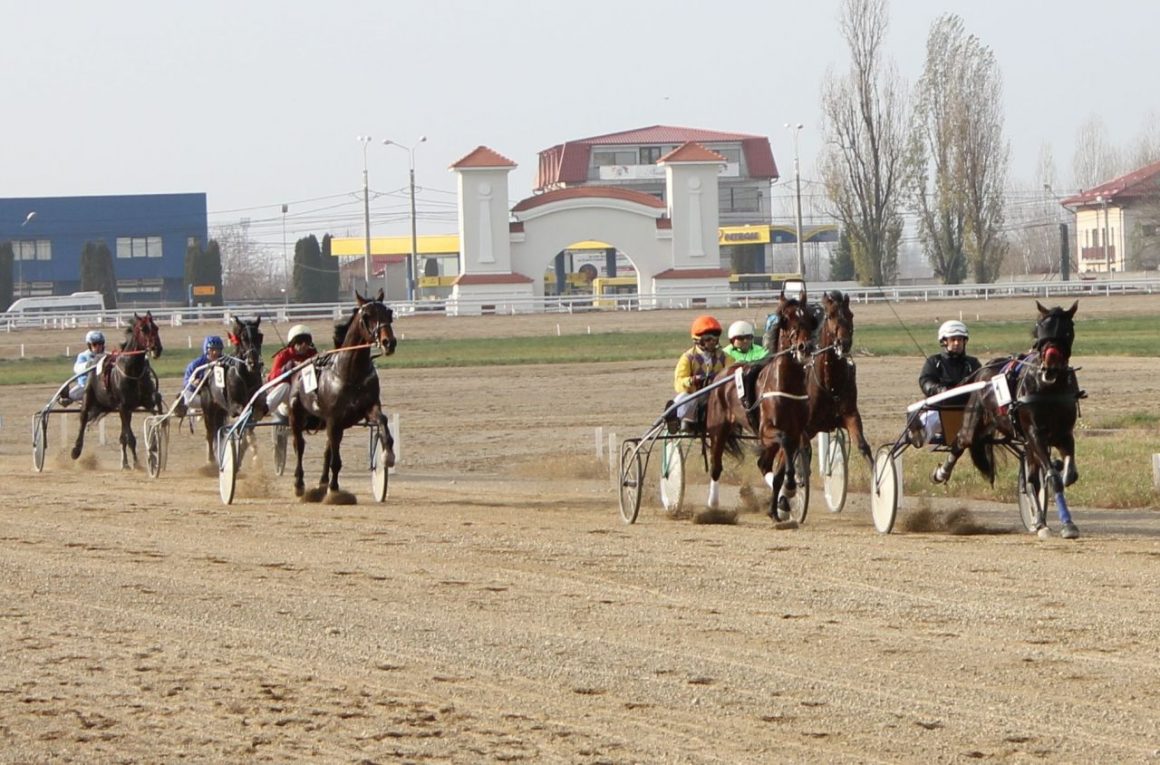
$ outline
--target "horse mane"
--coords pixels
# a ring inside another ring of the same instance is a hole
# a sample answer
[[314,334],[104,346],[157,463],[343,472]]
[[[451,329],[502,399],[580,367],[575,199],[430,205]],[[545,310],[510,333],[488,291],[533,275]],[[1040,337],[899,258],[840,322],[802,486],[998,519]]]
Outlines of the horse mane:
[[357,314],[358,310],[357,307],[345,321],[336,323],[334,326],[333,347],[336,348],[342,347],[345,342],[346,336],[355,317]]

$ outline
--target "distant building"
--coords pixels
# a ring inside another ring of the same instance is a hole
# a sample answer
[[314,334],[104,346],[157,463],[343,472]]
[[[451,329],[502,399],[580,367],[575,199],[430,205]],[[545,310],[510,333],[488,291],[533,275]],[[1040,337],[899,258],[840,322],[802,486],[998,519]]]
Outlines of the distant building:
[[0,242],[11,241],[14,254],[13,272],[14,296],[66,294],[80,290],[80,262],[85,243],[103,241],[113,255],[119,305],[184,304],[188,299],[184,282],[184,265],[187,248],[195,243],[204,248],[208,241],[207,202],[205,193],[103,196],[0,198]]
[[1129,270],[1155,269],[1160,258],[1160,162],[1155,162],[1062,200],[1062,204],[1076,214],[1076,270],[1080,273],[1122,273]]

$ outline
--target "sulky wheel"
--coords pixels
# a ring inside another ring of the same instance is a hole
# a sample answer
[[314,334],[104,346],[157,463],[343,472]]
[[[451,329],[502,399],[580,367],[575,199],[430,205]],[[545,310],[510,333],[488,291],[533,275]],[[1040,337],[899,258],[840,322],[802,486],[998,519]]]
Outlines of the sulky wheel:
[[37,472],[42,472],[44,467],[47,444],[48,414],[41,412],[34,415],[33,428],[33,446],[34,468]]
[[145,428],[146,462],[148,475],[152,478],[157,478],[162,471],[164,459],[162,441],[163,437],[161,426],[146,420]]
[[289,426],[284,424],[279,424],[274,426],[273,432],[274,458],[274,468],[275,474],[279,476],[283,475],[286,463],[289,434]]
[[223,428],[218,441],[219,492],[223,503],[227,505],[232,504],[236,489],[237,469],[238,445],[237,438],[226,434],[226,428]]
[[790,519],[799,524],[803,524],[808,513],[810,494],[810,474],[811,452],[808,448],[802,448],[797,451],[794,462],[797,487],[795,495],[788,500]]
[[[387,440],[386,435],[380,427],[371,427],[370,462],[372,490],[375,501],[380,503],[384,502],[388,494],[389,469],[386,463]],[[285,459],[285,449],[283,449],[283,466]]]
[[840,429],[827,434],[819,434],[819,461],[826,505],[831,512],[837,513],[842,511],[847,496],[848,478],[849,438],[846,430]]
[[1034,494],[1032,487],[1027,480],[1027,460],[1025,456],[1020,463],[1017,479],[1017,496],[1020,518],[1026,530],[1033,533],[1037,533],[1040,523],[1040,514],[1046,517],[1045,511],[1048,497],[1046,476],[1041,474],[1041,483],[1039,491]]
[[661,477],[660,482],[660,496],[662,505],[667,512],[672,513],[680,512],[685,494],[685,461],[688,451],[688,446],[681,439],[662,439]]
[[893,445],[887,445],[880,448],[875,456],[870,499],[873,522],[877,531],[884,534],[890,533],[896,520],[902,482],[902,478],[900,465],[893,453]]
[[621,448],[619,468],[619,487],[620,513],[623,521],[628,524],[635,523],[639,514],[643,479],[643,471],[638,441],[625,441]]

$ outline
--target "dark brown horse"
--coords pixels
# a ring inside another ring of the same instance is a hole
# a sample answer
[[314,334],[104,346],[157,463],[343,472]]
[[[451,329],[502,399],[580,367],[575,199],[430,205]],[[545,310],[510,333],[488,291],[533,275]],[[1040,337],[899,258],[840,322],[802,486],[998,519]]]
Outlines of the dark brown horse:
[[[716,510],[718,503],[718,482],[723,469],[722,457],[725,451],[741,456],[741,438],[746,431],[756,435],[759,443],[758,465],[767,483],[773,491],[769,514],[780,520],[788,516],[788,500],[796,494],[797,484],[793,462],[800,444],[808,416],[807,390],[804,363],[808,357],[812,335],[816,326],[814,316],[805,304],[803,300],[790,300],[782,296],[777,305],[780,350],[768,358],[754,364],[736,364],[717,376],[708,395],[706,418],[706,437],[708,441],[710,484],[707,506]],[[751,401],[744,379],[751,371],[757,371]]]
[[[1065,310],[1061,307],[1047,308],[1037,301],[1039,317],[1034,330],[1035,345],[1027,353],[988,362],[971,379],[975,381],[991,380],[993,384],[971,394],[960,430],[950,443],[950,453],[931,477],[936,482],[946,482],[963,450],[969,450],[976,468],[993,483],[996,471],[994,445],[1013,444],[1022,446],[1030,498],[1038,505],[1041,485],[1047,487],[1047,497],[1054,497],[1061,524],[1061,534],[1066,538],[1077,538],[1080,532],[1072,521],[1062,489],[1079,479],[1075,459],[1074,425],[1078,416],[1078,401],[1085,395],[1079,386],[1075,371],[1069,366],[1074,338],[1074,318],[1079,302]],[[1045,529],[1046,507],[1038,506],[1036,530]],[[1052,449],[1059,453],[1060,461],[1052,460]]]
[[126,331],[126,341],[121,344],[121,349],[107,354],[87,378],[81,406],[79,431],[71,455],[74,460],[79,458],[83,449],[86,428],[89,423],[110,412],[119,412],[121,421],[120,441],[122,452],[121,469],[130,469],[129,455],[133,456],[131,468],[137,469],[136,438],[132,429],[132,414],[140,408],[160,415],[163,409],[156,376],[149,363],[149,357],[157,358],[161,356],[163,349],[158,329],[150,311],[144,316],[134,315],[134,322]]
[[[223,357],[204,373],[206,377],[198,392],[198,400],[205,426],[208,462],[216,462],[216,445],[220,429],[229,418],[238,416],[247,405],[263,382],[263,368],[262,351],[263,335],[260,329],[260,317],[250,320],[241,320],[234,316],[228,339],[233,347],[232,354]],[[254,402],[254,418],[259,419],[266,414],[265,396]]]
[[375,299],[365,299],[355,292],[357,307],[348,321],[336,327],[336,350],[317,358],[316,362],[293,376],[289,400],[289,423],[296,453],[295,492],[298,497],[306,494],[302,461],[305,444],[304,430],[325,427],[327,442],[318,489],[305,496],[306,501],[319,501],[328,493],[340,492],[338,478],[342,466],[340,447],[345,430],[365,420],[381,429],[386,439],[385,465],[394,465],[393,442],[381,405],[378,373],[373,362],[372,349],[381,349],[387,356],[394,353],[397,343],[392,327],[393,311],[383,303],[383,290]]
[[821,302],[823,316],[818,344],[808,368],[809,419],[805,435],[806,443],[820,432],[830,432],[840,427],[845,429],[872,470],[873,462],[871,449],[864,435],[862,421],[857,402],[856,367],[850,355],[854,331],[853,314],[849,306],[849,296],[834,290],[823,294]]

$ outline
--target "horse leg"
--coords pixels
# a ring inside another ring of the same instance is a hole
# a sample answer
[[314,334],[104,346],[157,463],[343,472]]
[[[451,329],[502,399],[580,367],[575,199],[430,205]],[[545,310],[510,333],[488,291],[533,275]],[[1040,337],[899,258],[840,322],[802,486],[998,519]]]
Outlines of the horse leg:
[[1058,449],[1063,459],[1063,484],[1065,487],[1074,484],[1078,479],[1078,470],[1075,463],[1075,444],[1073,434],[1069,432],[1059,439]]
[[[1061,536],[1066,539],[1078,538],[1079,530],[1072,520],[1064,493],[1064,478],[1060,471],[1051,463],[1049,448],[1043,444],[1037,434],[1033,432],[1028,439],[1027,451],[1030,461],[1036,462],[1043,473],[1048,494],[1054,498],[1061,526]],[[1037,523],[1037,532],[1043,537],[1046,530],[1046,506],[1039,508]]]
[[130,452],[132,456],[132,469],[137,469],[138,465],[138,460],[136,450],[136,438],[132,428],[132,409],[123,408],[120,412],[121,422],[121,432],[120,441],[122,449],[121,470],[130,470],[129,459]]
[[339,483],[338,479],[342,464],[340,448],[344,433],[344,429],[333,418],[328,425],[328,444],[330,471],[329,492],[339,492]]
[[706,432],[709,443],[709,472],[710,482],[706,505],[709,510],[716,510],[719,506],[719,480],[723,470],[723,463],[722,458],[728,433],[726,426],[716,426]]
[[79,430],[71,453],[71,457],[74,461],[79,458],[83,450],[84,439],[85,433],[89,419],[89,408],[91,403],[87,392],[82,395],[79,423]]
[[851,443],[856,444],[859,452],[873,471],[873,459],[872,450],[864,434],[862,419],[860,413],[855,410],[854,412],[847,414],[842,417],[843,425],[849,436]]
[[295,496],[302,497],[305,492],[303,461],[303,456],[305,445],[305,439],[301,427],[298,423],[297,419],[292,411],[291,416],[291,428],[293,439],[296,458],[296,466],[294,474],[295,478],[294,486]]
[[216,464],[216,440],[220,423],[218,423],[216,413],[212,412],[211,409],[203,406],[202,412],[203,422],[205,427],[206,447],[206,461],[210,464]]

